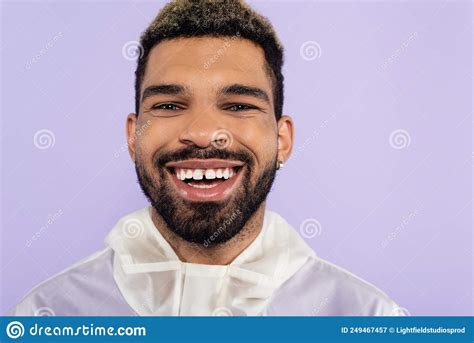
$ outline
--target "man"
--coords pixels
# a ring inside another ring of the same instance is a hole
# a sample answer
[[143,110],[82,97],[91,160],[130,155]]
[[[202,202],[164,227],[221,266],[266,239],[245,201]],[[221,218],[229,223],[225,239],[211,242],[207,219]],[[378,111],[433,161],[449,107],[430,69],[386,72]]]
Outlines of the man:
[[208,1],[191,1],[177,0],[165,6],[141,37],[141,52],[136,72],[136,110],[126,118],[130,156],[134,162],[139,183],[151,206],[127,215],[118,222],[107,237],[105,249],[81,261],[35,288],[10,313],[14,315],[52,314],[59,315],[397,315],[397,305],[378,289],[347,272],[319,258],[279,215],[266,209],[266,199],[278,170],[289,158],[293,143],[293,123],[290,117],[282,115],[283,99],[283,49],[270,23],[243,3],[235,0]]

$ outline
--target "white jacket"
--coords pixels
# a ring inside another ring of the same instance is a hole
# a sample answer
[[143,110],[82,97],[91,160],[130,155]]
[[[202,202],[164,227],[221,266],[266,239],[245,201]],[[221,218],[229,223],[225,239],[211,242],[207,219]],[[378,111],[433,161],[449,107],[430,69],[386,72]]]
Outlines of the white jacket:
[[399,306],[379,289],[344,270],[318,257],[290,225],[276,213],[266,210],[262,230],[254,241],[229,265],[209,265],[181,262],[169,244],[155,227],[150,216],[151,207],[147,207],[123,217],[109,233],[105,241],[107,246],[102,250],[84,259],[42,283],[29,292],[21,302],[8,313],[21,316],[36,315],[84,316],[95,315],[123,316],[134,315],[190,316],[217,315],[256,316],[262,315],[343,316],[404,315]]

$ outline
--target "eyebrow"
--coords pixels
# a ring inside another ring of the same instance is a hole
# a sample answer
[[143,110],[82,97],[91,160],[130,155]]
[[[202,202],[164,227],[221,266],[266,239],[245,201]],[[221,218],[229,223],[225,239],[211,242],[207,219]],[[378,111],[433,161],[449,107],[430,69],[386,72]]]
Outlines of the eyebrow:
[[262,100],[268,104],[270,104],[269,96],[265,91],[259,88],[255,87],[248,86],[241,84],[233,84],[228,86],[224,87],[218,91],[218,96],[225,95],[242,95],[254,97],[258,99]]
[[144,91],[142,97],[141,101],[143,102],[146,98],[156,95],[180,95],[189,94],[190,92],[184,87],[180,85],[172,84],[163,84],[161,85],[155,85],[147,87]]
[[[248,86],[241,84],[231,84],[233,85],[226,86],[218,90],[217,94],[218,96],[227,95],[242,95],[254,97],[258,99],[262,100],[268,104],[270,104],[270,100],[268,94],[263,90],[259,88],[255,87]],[[176,84],[163,84],[159,85],[155,85],[147,87],[144,91],[142,97],[141,101],[143,102],[146,98],[156,95],[182,95],[191,94],[187,88],[183,86]]]

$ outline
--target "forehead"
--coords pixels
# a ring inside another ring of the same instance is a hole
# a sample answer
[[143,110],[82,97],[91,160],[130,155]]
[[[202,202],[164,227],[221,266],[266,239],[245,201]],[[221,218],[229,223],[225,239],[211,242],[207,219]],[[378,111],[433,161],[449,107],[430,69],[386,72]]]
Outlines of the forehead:
[[190,38],[181,38],[162,41],[152,49],[150,53],[142,86],[142,91],[149,85],[160,83],[179,83],[185,85],[194,90],[209,88],[217,88],[232,83],[238,83],[263,88],[271,95],[271,80],[265,69],[265,58],[263,49],[249,40],[235,37],[194,37]]

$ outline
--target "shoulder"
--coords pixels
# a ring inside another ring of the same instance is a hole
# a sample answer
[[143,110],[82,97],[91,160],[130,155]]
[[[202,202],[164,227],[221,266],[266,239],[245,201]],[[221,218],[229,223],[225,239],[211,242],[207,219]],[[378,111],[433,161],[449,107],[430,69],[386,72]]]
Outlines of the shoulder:
[[385,316],[404,315],[402,309],[381,290],[344,269],[318,257],[308,259],[304,266],[280,287],[271,298],[265,314],[270,315],[347,316]]
[[112,303],[119,305],[122,301],[113,277],[113,249],[106,248],[78,261],[78,262],[34,287],[16,306],[9,311],[8,315],[20,316],[55,315],[59,316],[80,315],[101,315],[110,308]]

